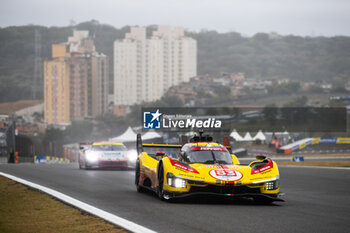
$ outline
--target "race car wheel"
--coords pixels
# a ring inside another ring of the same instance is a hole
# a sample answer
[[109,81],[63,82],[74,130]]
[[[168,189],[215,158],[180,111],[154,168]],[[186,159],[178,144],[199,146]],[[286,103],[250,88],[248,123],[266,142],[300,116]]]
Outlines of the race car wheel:
[[158,196],[161,200],[165,200],[164,195],[164,188],[163,190],[164,184],[164,171],[163,166],[164,165],[160,164],[158,174],[158,188],[157,192]]
[[84,159],[81,164],[83,165],[81,165],[82,169],[83,169],[87,170],[88,168],[86,164],[86,162]]
[[87,170],[90,168],[87,166],[87,163],[84,159],[82,162],[82,169]]
[[137,191],[138,192],[142,193],[143,192],[146,190],[141,186],[139,185],[140,177],[140,163],[138,162],[136,163],[135,174],[135,183]]
[[81,158],[79,156],[78,161],[79,165],[79,169],[83,169],[82,164]]

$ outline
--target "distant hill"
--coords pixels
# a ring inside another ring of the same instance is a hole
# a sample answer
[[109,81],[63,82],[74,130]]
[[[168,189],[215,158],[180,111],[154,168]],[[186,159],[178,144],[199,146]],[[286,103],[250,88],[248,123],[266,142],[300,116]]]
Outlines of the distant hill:
[[[316,81],[325,80],[339,86],[350,80],[350,37],[341,36],[328,38],[324,37],[314,37],[282,36],[259,33],[251,37],[244,37],[235,32],[225,33],[219,33],[215,31],[202,31],[198,33],[187,32],[188,35],[196,39],[198,43],[198,75],[206,75],[218,76],[223,73],[242,72],[248,77],[260,77],[264,78],[273,77],[287,78],[295,80]],[[41,33],[41,54],[43,59],[51,57],[51,44],[65,42],[72,33],[72,29],[87,30],[95,37],[96,50],[104,53],[110,57],[110,80],[113,80],[113,42],[117,39],[122,39],[129,30],[128,26],[118,29],[109,25],[101,24],[93,20],[88,22],[81,23],[75,26],[63,27],[24,26],[0,28],[0,102],[14,101],[31,98],[31,87],[34,70],[34,39],[35,29]],[[147,28],[149,35],[154,25]],[[42,99],[42,87],[39,87],[40,91],[39,95]]]

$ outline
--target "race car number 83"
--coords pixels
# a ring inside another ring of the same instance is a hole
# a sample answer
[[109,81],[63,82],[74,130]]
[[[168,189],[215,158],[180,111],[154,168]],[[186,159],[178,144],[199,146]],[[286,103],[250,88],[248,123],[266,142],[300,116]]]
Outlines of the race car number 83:
[[214,170],[217,176],[236,176],[236,172],[233,170]]
[[222,169],[214,169],[209,172],[209,173],[211,176],[217,179],[227,181],[233,181],[241,179],[243,175],[238,171],[234,170]]

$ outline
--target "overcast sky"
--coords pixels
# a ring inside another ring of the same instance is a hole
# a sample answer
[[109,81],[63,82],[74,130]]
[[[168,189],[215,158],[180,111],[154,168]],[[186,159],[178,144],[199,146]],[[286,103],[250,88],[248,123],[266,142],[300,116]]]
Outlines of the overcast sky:
[[216,30],[220,32],[235,31],[250,36],[258,32],[276,32],[282,35],[292,34],[306,36],[324,36],[345,35],[350,36],[350,0],[59,0],[0,0],[0,27],[31,24],[49,26],[68,26],[72,20],[78,23],[95,19],[102,23],[111,25],[118,28],[128,25],[135,25],[144,26],[154,24],[180,26],[192,31],[198,31],[202,29]]

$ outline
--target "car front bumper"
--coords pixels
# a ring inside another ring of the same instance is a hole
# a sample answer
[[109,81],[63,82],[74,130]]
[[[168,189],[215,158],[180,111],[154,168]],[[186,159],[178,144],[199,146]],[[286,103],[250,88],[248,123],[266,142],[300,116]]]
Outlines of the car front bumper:
[[133,169],[136,167],[134,166],[133,166],[131,162],[127,160],[123,161],[105,160],[97,160],[99,161],[91,162],[87,162],[86,164],[88,168],[120,168]]

